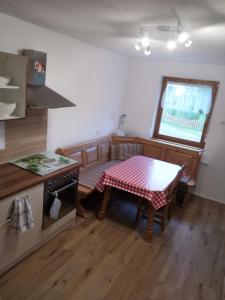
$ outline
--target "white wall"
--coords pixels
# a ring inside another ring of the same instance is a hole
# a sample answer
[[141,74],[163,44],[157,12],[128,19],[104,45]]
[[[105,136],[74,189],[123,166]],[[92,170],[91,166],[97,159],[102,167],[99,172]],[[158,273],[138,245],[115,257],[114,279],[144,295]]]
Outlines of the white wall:
[[24,48],[37,50],[47,52],[47,75],[46,84],[76,104],[77,108],[64,108],[49,110],[48,129],[48,149],[54,150],[59,146],[67,145],[108,134],[116,130],[118,125],[118,118],[121,111],[121,105],[123,98],[124,81],[126,76],[127,66],[127,59],[120,55],[76,40],[56,33],[20,20],[4,14],[0,14],[0,51],[15,53]]
[[196,188],[195,193],[205,197],[225,203],[225,125],[220,123],[225,120],[225,66],[223,65],[181,63],[161,61],[139,60],[130,60],[129,64],[125,98],[123,106],[123,111],[127,114],[127,118],[125,128],[128,133],[145,137],[151,137],[152,135],[159,98],[162,76],[173,76],[197,79],[204,79],[220,81],[220,87],[213,115],[205,150],[209,163],[208,165],[201,165]]
[[77,104],[77,108],[65,108],[49,110],[48,137],[48,149],[54,150],[59,146],[67,145],[107,134],[117,129],[118,117],[122,109],[128,116],[125,127],[127,131],[131,134],[147,137],[151,136],[158,102],[162,76],[166,75],[213,80],[219,80],[221,84],[214,112],[206,148],[206,153],[210,165],[201,166],[195,193],[225,203],[225,140],[224,136],[225,126],[219,123],[225,119],[225,67],[217,65],[196,64],[145,60],[130,60],[118,54],[99,48],[90,45],[0,13],[0,51],[15,53],[20,49],[25,48],[43,51],[48,53],[47,74],[46,84]]

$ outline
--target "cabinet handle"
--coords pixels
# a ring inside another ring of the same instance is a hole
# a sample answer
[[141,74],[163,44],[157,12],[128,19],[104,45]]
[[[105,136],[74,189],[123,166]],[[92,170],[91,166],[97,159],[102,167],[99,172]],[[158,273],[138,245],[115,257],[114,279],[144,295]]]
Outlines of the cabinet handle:
[[6,220],[1,223],[0,222],[0,227],[9,222],[13,220],[10,218]]

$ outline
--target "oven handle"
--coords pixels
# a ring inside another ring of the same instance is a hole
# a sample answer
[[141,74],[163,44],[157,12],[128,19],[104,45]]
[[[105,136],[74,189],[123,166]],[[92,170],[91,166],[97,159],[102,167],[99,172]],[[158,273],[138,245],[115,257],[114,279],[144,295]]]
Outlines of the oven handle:
[[59,192],[61,192],[72,186],[77,184],[77,180],[75,180],[73,179],[71,183],[53,192],[48,192],[49,194],[57,196]]

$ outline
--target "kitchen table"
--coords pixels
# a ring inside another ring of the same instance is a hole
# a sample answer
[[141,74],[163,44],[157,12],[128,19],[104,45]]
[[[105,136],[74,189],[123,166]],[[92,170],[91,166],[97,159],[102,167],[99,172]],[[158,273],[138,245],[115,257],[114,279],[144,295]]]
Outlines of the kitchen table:
[[146,233],[146,240],[150,242],[153,232],[153,219],[154,221],[153,208],[158,209],[163,206],[167,205],[169,190],[172,184],[173,184],[182,168],[180,166],[144,156],[137,155],[115,166],[105,170],[103,174],[97,183],[96,189],[101,192],[105,191],[102,203],[98,213],[98,219],[102,220],[105,216],[111,192],[111,187],[112,187],[126,191],[144,198],[148,200],[148,207],[147,211],[148,217],[148,223]]

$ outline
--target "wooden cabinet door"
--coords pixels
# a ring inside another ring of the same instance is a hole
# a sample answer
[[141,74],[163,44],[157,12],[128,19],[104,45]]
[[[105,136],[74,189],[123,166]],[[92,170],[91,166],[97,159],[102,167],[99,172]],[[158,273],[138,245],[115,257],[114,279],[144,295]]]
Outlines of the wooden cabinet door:
[[21,234],[17,234],[11,233],[10,226],[10,222],[6,223],[0,227],[0,273],[4,272],[7,269],[18,261],[30,250],[41,241],[42,233],[42,222],[43,200],[43,183],[23,191],[19,193],[4,199],[0,201],[0,224],[7,220],[9,217],[13,202],[15,198],[27,194],[31,205],[35,226],[31,229]]

